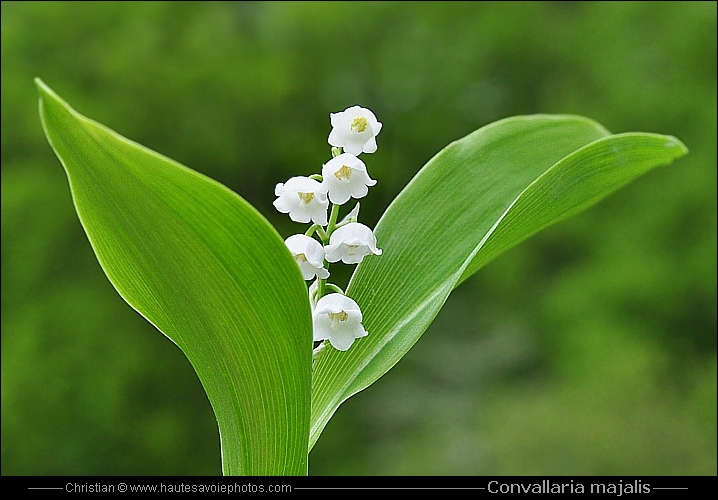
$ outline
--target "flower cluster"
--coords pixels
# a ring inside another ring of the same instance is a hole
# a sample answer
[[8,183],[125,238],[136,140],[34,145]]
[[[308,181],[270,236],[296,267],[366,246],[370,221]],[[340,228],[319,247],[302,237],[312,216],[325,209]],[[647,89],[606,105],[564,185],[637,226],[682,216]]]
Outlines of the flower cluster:
[[367,195],[368,189],[377,182],[369,176],[366,166],[358,157],[361,153],[374,153],[377,149],[376,137],[383,126],[370,110],[354,105],[342,112],[330,114],[331,131],[327,141],[332,147],[332,158],[323,165],[321,174],[291,177],[287,182],[276,184],[274,205],[281,213],[287,213],[294,222],[313,223],[305,233],[290,236],[284,241],[296,261],[305,280],[314,281],[308,290],[313,313],[313,340],[321,343],[314,351],[315,359],[323,350],[327,339],[334,348],[343,351],[349,350],[355,339],[368,335],[362,324],[362,313],[357,303],[335,285],[327,282],[330,263],[359,264],[367,255],[381,255],[374,233],[369,227],[358,222],[359,203],[338,223],[340,206],[352,199],[359,199]]

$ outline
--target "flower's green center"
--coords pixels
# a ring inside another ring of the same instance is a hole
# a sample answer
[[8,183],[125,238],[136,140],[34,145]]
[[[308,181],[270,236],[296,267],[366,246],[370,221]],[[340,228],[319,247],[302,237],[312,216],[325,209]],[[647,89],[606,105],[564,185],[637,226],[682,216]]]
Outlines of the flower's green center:
[[297,194],[302,201],[306,204],[310,203],[314,198],[314,196],[315,196],[313,192],[297,192]]
[[350,127],[353,131],[360,133],[365,131],[368,125],[367,119],[363,117],[355,117]]
[[295,256],[295,260],[299,263],[304,263],[308,261],[308,260],[305,254],[304,253],[300,253]]
[[335,177],[339,180],[349,180],[352,174],[352,168],[344,164],[341,168],[334,173]]
[[332,322],[330,327],[335,330],[339,326],[339,322],[343,322],[348,319],[348,315],[343,309],[339,312],[335,313],[329,313],[328,315]]

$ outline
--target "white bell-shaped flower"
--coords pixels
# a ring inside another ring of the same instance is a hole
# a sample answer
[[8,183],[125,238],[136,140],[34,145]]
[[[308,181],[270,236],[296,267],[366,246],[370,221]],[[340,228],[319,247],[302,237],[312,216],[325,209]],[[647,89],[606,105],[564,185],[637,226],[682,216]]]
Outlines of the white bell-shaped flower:
[[285,243],[294,257],[305,280],[312,280],[315,276],[321,279],[326,279],[329,275],[328,270],[324,268],[325,252],[323,246],[315,239],[303,234],[296,234],[286,238]]
[[308,177],[298,176],[290,178],[286,183],[280,183],[276,185],[275,194],[278,198],[273,203],[277,210],[283,213],[288,213],[291,219],[296,222],[306,223],[311,221],[322,226],[327,225],[327,212],[329,204],[326,193],[321,183]]
[[328,339],[334,348],[343,351],[348,350],[356,338],[361,338],[368,334],[361,323],[362,319],[362,313],[357,303],[347,296],[337,293],[333,293],[324,296],[318,300],[313,312],[313,341],[319,341]]
[[376,180],[371,179],[367,172],[366,166],[361,160],[351,153],[345,153],[333,158],[323,165],[322,173],[324,188],[328,193],[329,200],[335,204],[341,205],[347,202],[351,198],[359,199],[365,196],[368,192],[368,187],[376,185]]
[[344,151],[356,155],[363,153],[374,153],[377,149],[376,137],[382,128],[382,123],[378,122],[374,114],[368,109],[358,106],[352,106],[342,112],[336,113],[330,113],[330,118],[332,129],[328,138],[328,142],[331,146],[342,147]]
[[337,262],[340,260],[346,264],[353,264],[361,262],[365,256],[370,254],[381,255],[382,250],[377,248],[377,243],[376,238],[371,229],[363,224],[356,222],[352,222],[335,230],[331,235],[329,245],[325,246],[326,259],[330,262]]

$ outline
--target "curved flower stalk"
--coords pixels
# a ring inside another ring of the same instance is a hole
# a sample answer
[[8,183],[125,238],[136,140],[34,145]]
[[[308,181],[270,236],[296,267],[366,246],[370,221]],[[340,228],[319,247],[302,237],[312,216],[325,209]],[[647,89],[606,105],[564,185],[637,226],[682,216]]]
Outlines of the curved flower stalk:
[[[356,156],[362,153],[372,153],[377,150],[376,137],[383,126],[369,109],[354,105],[344,111],[330,114],[331,131],[327,140],[332,147],[332,158],[322,166],[322,173],[304,177],[297,176],[276,185],[274,206],[282,213],[288,213],[293,222],[314,223],[305,233],[290,236],[285,241],[305,280],[313,281],[308,290],[314,324],[314,342],[321,342],[313,351],[314,360],[326,349],[326,339],[335,349],[347,351],[356,339],[368,335],[362,324],[362,315],[359,305],[337,286],[326,281],[330,274],[328,268],[331,263],[359,264],[368,255],[381,255],[375,235],[369,227],[358,222],[359,203],[337,224],[340,207],[351,199],[359,199],[367,196],[368,188],[378,183],[369,176],[365,163]],[[326,215],[331,201],[331,213]]]

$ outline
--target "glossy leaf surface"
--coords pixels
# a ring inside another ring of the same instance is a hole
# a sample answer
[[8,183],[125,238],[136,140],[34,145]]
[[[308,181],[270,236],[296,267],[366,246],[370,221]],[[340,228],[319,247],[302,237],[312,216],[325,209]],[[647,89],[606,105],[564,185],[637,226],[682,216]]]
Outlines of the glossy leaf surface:
[[[205,388],[219,425],[224,474],[263,475],[306,475],[311,383],[311,318],[305,282],[278,233],[254,208],[225,186],[127,139],[74,111],[39,79],[40,115],[48,140],[66,170],[76,210],[103,270],[125,301],[176,344],[188,358]],[[117,339],[118,349],[122,349],[122,339]]]
[[498,255],[539,230],[583,210],[653,168],[670,162],[686,153],[685,145],[673,137],[654,134],[636,133],[613,135],[593,121],[577,116],[536,115],[510,118],[490,124],[451,144],[429,161],[392,203],[377,225],[375,232],[384,255],[365,259],[353,275],[346,293],[360,304],[369,336],[361,339],[346,354],[331,350],[315,363],[310,446],[314,444],[328,421],[341,403],[374,382],[399,361],[422,335],[456,286]]

